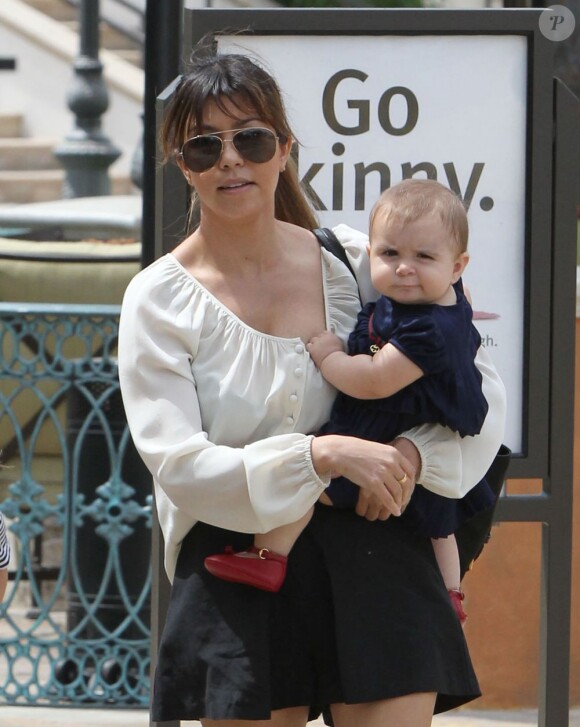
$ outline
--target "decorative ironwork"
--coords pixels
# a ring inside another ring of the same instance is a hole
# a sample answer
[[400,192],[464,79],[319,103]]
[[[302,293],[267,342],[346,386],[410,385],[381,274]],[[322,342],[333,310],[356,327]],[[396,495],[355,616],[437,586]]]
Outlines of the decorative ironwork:
[[4,603],[0,607],[0,702],[15,704],[146,706],[149,700],[150,588],[150,547],[151,513],[150,479],[135,450],[127,428],[118,384],[116,354],[119,308],[115,306],[0,304],[0,442],[6,467],[0,473],[0,508],[5,516],[15,552],[15,565]]

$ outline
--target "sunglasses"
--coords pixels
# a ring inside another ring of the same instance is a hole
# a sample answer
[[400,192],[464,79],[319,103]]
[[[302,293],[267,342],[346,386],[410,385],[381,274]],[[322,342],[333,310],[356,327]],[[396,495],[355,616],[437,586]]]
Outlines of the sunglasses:
[[[287,137],[283,135],[277,135],[268,128],[252,127],[239,130],[232,130],[196,136],[186,141],[178,154],[182,159],[187,168],[194,172],[199,173],[207,170],[214,166],[220,158],[223,151],[224,143],[231,141],[237,151],[244,160],[256,163],[264,163],[269,161],[273,158],[276,151],[277,141],[284,143]],[[222,139],[220,135],[231,132],[235,132],[231,139]]]

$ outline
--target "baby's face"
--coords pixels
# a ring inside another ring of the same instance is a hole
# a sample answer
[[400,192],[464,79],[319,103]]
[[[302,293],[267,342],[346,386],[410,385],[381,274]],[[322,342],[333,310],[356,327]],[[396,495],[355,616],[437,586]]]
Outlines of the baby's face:
[[459,279],[468,261],[468,253],[457,253],[455,242],[437,214],[430,213],[410,223],[402,224],[394,220],[385,226],[382,215],[376,214],[371,232],[369,252],[372,283],[378,291],[400,303],[415,304],[433,303],[447,306],[456,301],[451,285]]

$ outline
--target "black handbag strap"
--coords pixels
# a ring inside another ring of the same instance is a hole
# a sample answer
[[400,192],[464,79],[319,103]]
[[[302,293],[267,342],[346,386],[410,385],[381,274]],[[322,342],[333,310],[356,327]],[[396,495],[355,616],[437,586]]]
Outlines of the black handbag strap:
[[354,271],[350,263],[343,247],[336,236],[333,231],[328,228],[317,228],[312,230],[321,245],[342,261],[356,280],[356,277]]
[[460,566],[461,580],[472,567],[475,561],[481,554],[491,535],[497,503],[503,487],[511,457],[511,451],[507,446],[502,444],[495,458],[485,476],[486,481],[493,491],[496,497],[494,505],[486,510],[478,513],[462,524],[455,533],[460,559]]

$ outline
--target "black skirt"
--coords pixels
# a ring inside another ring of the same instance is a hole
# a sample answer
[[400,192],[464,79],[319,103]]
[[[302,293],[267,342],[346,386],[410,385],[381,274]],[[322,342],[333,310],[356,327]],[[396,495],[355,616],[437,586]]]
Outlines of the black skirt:
[[241,551],[252,542],[251,536],[230,532],[198,522],[182,543],[159,653],[153,692],[152,718],[157,721],[213,719],[268,720],[272,710],[307,705],[312,719],[324,713],[327,724],[331,724],[328,708],[331,703],[366,703],[419,692],[437,692],[436,712],[448,710],[478,697],[480,692],[459,621],[451,606],[428,538],[417,536],[394,517],[384,522],[369,522],[353,512],[317,505],[312,520],[290,553],[287,578],[279,594],[272,594],[243,585],[224,582],[208,574],[202,563],[206,555],[221,552],[228,544]]

